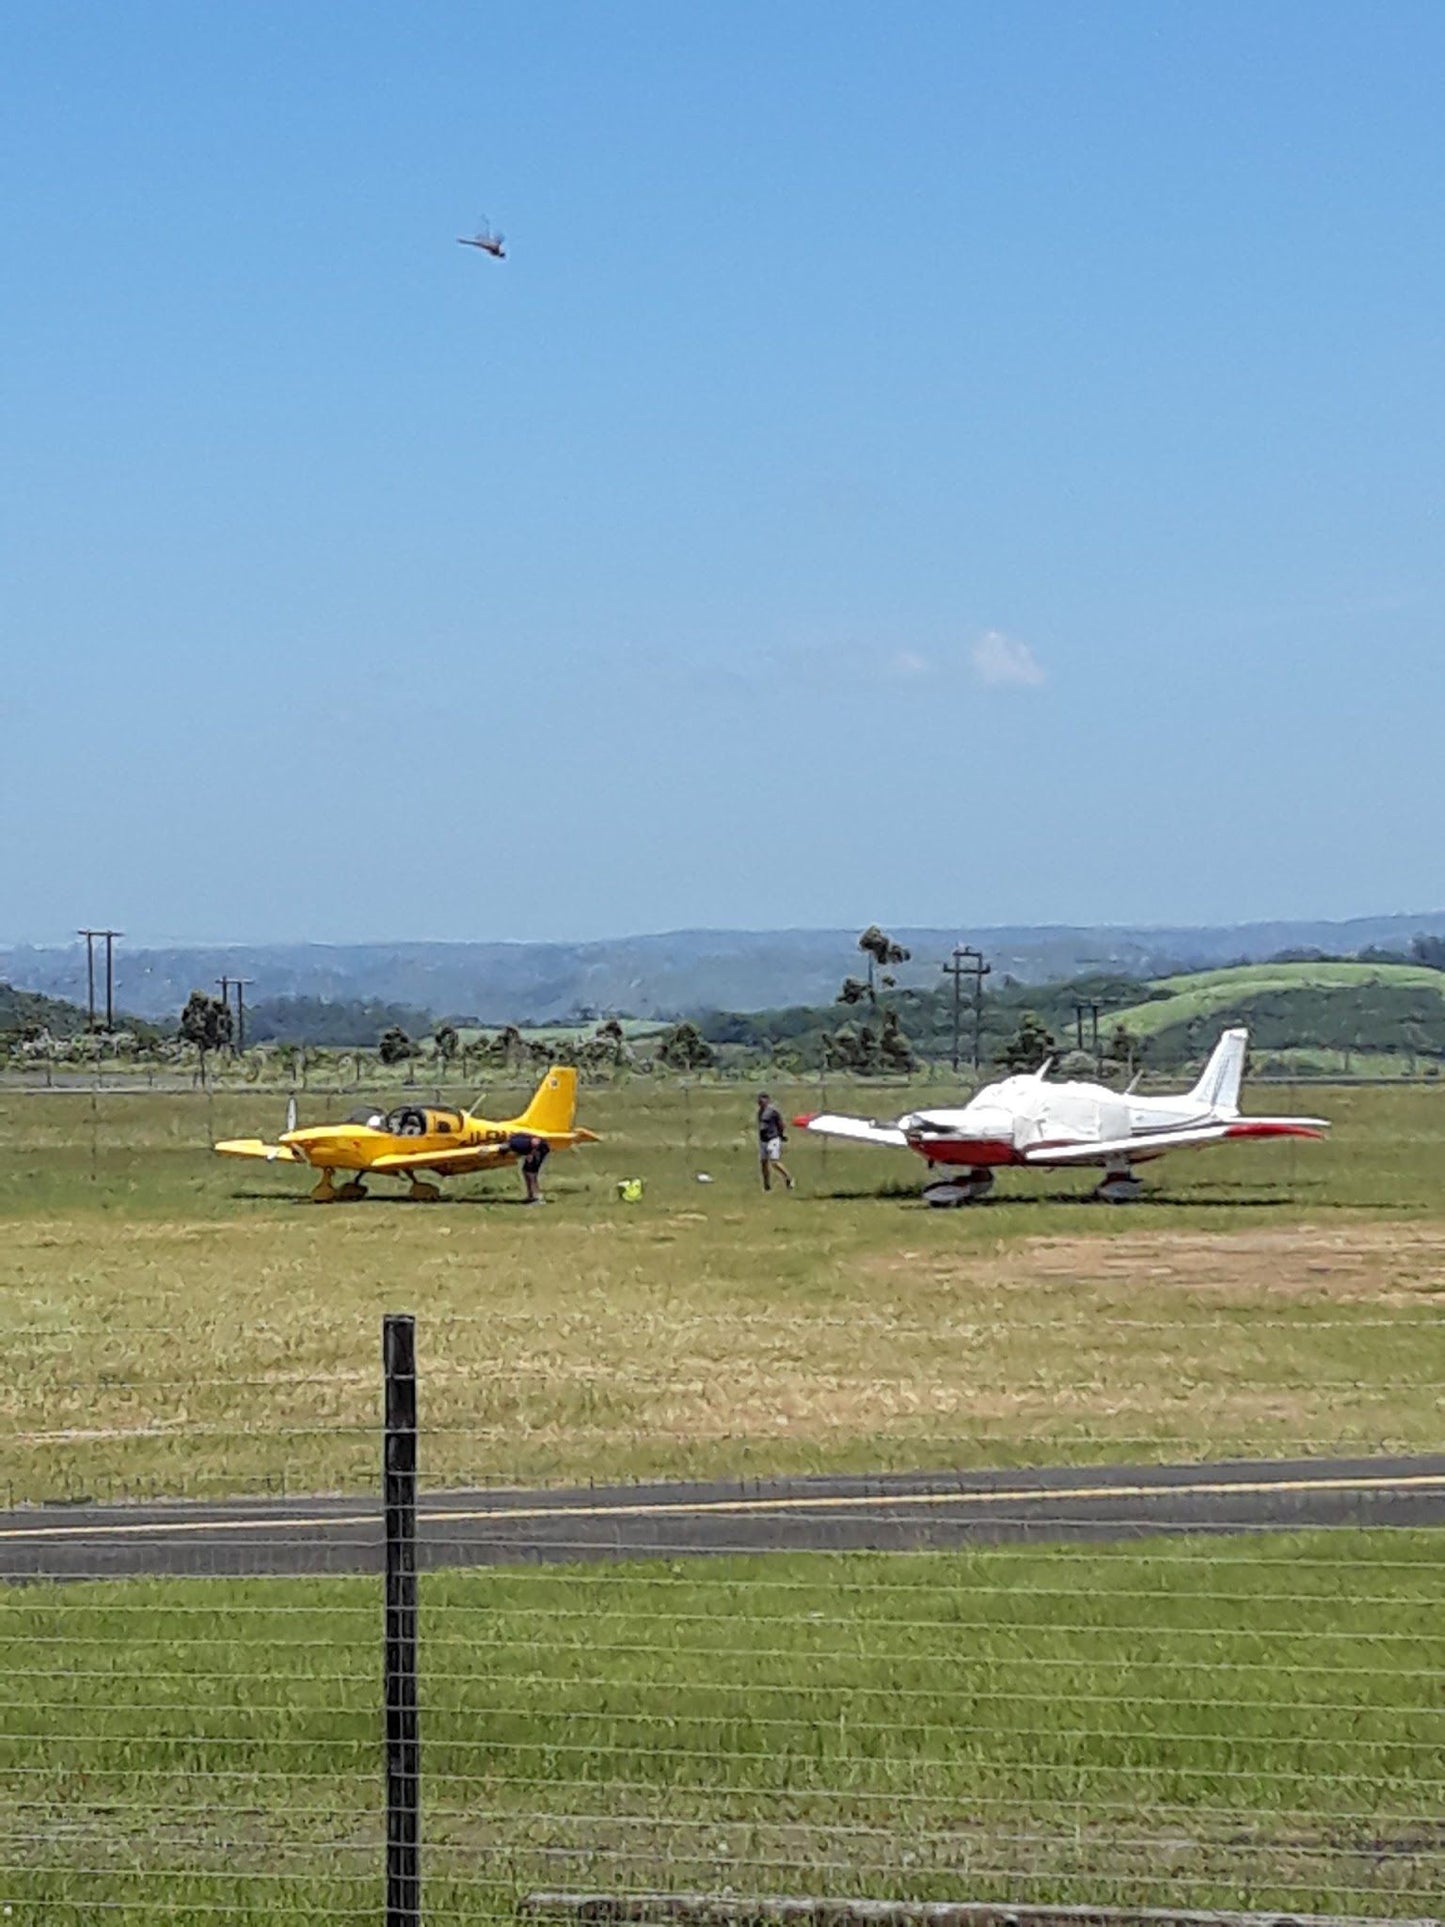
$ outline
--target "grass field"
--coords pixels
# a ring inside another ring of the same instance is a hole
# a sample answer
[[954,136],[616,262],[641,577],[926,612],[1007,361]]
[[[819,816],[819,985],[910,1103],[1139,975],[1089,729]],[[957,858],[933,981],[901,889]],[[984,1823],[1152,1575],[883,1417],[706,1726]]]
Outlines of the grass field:
[[[438,1922],[502,1913],[530,1886],[639,1886],[1304,1910],[1352,1915],[1426,1913],[1439,1901],[1445,1856],[1438,1816],[1445,1787],[1445,1566],[1428,1534],[1298,1536],[1124,1550],[740,1559],[690,1566],[433,1575],[424,1582],[422,1719],[427,1748],[428,1920]],[[379,1828],[377,1587],[361,1580],[33,1588],[9,1598],[0,1621],[0,1674],[5,1680],[6,1899],[25,1923],[178,1918],[283,1923],[376,1917]]]
[[[412,1207],[381,1183],[365,1204],[320,1209],[305,1202],[305,1173],[213,1158],[210,1136],[276,1128],[274,1098],[12,1096],[1,1100],[0,1325],[5,1347],[0,1495],[31,1497],[360,1488],[374,1481],[379,1316],[390,1308],[419,1314],[425,1475],[431,1483],[1174,1457],[1312,1449],[1437,1449],[1445,1350],[1438,1310],[1445,1290],[1445,1095],[1430,1089],[1311,1092],[1336,1125],[1332,1143],[1230,1147],[1152,1165],[1147,1201],[1123,1210],[1083,1203],[1089,1178],[1005,1174],[995,1202],[963,1212],[930,1213],[915,1195],[922,1168],[907,1155],[793,1139],[798,1193],[763,1198],[756,1183],[747,1093],[644,1089],[588,1092],[583,1115],[607,1141],[548,1167],[549,1208],[520,1211],[515,1173],[451,1186],[444,1204]],[[635,1173],[647,1186],[640,1205],[619,1203],[615,1180]],[[817,1087],[783,1093],[789,1107],[817,1107]]]
[[[376,1485],[379,1319],[390,1308],[419,1314],[423,1478],[430,1483],[1440,1448],[1445,1366],[1445,1097],[1431,1089],[1313,1091],[1305,1102],[1337,1120],[1331,1144],[1232,1148],[1152,1166],[1148,1200],[1125,1211],[1080,1202],[1090,1180],[1005,1176],[998,1201],[963,1213],[928,1212],[913,1159],[794,1139],[797,1194],[759,1194],[747,1091],[589,1091],[583,1116],[607,1141],[548,1168],[549,1208],[520,1211],[515,1174],[455,1186],[443,1205],[309,1206],[304,1173],[214,1159],[211,1137],[276,1130],[275,1095],[0,1097],[1,1475],[11,1498],[365,1488]],[[426,1575],[421,1592],[430,1921],[504,1917],[529,1886],[662,1886],[1422,1914],[1442,1891],[1442,1560],[1429,1534],[1344,1534],[885,1558],[823,1555],[649,1566]],[[379,1900],[379,1587],[374,1579],[31,1585],[0,1601],[0,1897],[17,1923],[324,1922],[375,1918]],[[815,1087],[781,1092],[788,1110],[819,1107]],[[643,1202],[622,1205],[616,1180],[641,1175]]]

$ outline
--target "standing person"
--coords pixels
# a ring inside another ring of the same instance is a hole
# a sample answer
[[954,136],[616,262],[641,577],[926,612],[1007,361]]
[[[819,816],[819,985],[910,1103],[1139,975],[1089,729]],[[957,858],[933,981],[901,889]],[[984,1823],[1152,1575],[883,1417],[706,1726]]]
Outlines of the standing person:
[[763,1189],[768,1192],[771,1188],[771,1174],[775,1167],[790,1192],[794,1187],[794,1180],[782,1162],[782,1148],[786,1135],[781,1115],[766,1092],[760,1092],[757,1099],[757,1123],[760,1170]]
[[524,1202],[528,1205],[541,1205],[544,1201],[540,1189],[540,1171],[550,1152],[550,1146],[546,1139],[530,1133],[518,1132],[508,1138],[508,1148],[518,1159],[525,1186]]

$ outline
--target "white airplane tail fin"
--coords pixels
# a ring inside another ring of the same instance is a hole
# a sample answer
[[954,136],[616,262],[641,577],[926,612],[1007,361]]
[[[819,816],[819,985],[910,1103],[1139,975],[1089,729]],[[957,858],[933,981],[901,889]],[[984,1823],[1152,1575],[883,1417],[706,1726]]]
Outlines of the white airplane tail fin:
[[1223,1032],[1190,1096],[1201,1107],[1228,1116],[1238,1116],[1239,1094],[1248,1044],[1248,1031],[1244,1028],[1234,1028]]

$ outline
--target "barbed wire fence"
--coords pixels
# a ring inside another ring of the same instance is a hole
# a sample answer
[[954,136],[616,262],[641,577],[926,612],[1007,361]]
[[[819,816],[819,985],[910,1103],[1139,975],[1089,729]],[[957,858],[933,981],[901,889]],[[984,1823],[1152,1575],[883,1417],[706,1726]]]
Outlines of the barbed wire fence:
[[[805,1347],[799,1312],[760,1304],[760,1383],[739,1385],[722,1329],[689,1312],[680,1350],[660,1327],[628,1402],[619,1399],[598,1325],[595,1369],[560,1386],[545,1336],[524,1368],[498,1343],[492,1315],[388,1321],[383,1375],[373,1327],[335,1368],[297,1370],[262,1346],[256,1372],[207,1387],[166,1372],[164,1331],[117,1328],[87,1335],[104,1388],[65,1377],[78,1332],[58,1319],[8,1332],[14,1503],[0,1530],[6,1578],[0,1899],[16,1922],[466,1922],[517,1917],[714,1919],[949,1906],[1438,1919],[1445,1883],[1445,1457],[1392,1453],[1391,1390],[1445,1397],[1438,1309],[1425,1301],[1385,1317],[1299,1321],[1211,1312],[1225,1371],[1246,1374],[1264,1342],[1286,1346],[1270,1397],[1325,1396],[1260,1432],[1261,1463],[1182,1457],[1168,1427],[1090,1436],[1171,1339],[1167,1321],[1120,1320],[1081,1358],[1078,1412],[1030,1445],[981,1387],[959,1386],[963,1418],[947,1444],[909,1429],[909,1384],[893,1385],[892,1474],[849,1468],[850,1382],[830,1380],[817,1453],[840,1470],[769,1476],[767,1444],[736,1450]],[[135,1460],[128,1504],[98,1503],[84,1478],[107,1429]],[[986,1359],[1017,1321],[974,1317],[963,1356]],[[596,1480],[538,1476],[552,1439],[558,1466],[592,1460]],[[40,1384],[54,1416],[38,1427],[24,1388]]]

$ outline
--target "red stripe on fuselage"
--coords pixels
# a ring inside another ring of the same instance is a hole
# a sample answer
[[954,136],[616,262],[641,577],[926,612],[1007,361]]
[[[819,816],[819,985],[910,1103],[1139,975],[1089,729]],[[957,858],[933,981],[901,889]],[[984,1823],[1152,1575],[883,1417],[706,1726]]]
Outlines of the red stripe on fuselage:
[[939,1136],[931,1138],[920,1135],[908,1137],[909,1147],[933,1165],[957,1165],[981,1168],[1024,1163],[1023,1159],[1011,1142],[999,1139],[971,1139]]
[[1297,1137],[1324,1141],[1325,1133],[1315,1128],[1283,1121],[1253,1121],[1245,1119],[1227,1126],[1225,1136],[1230,1139]]

